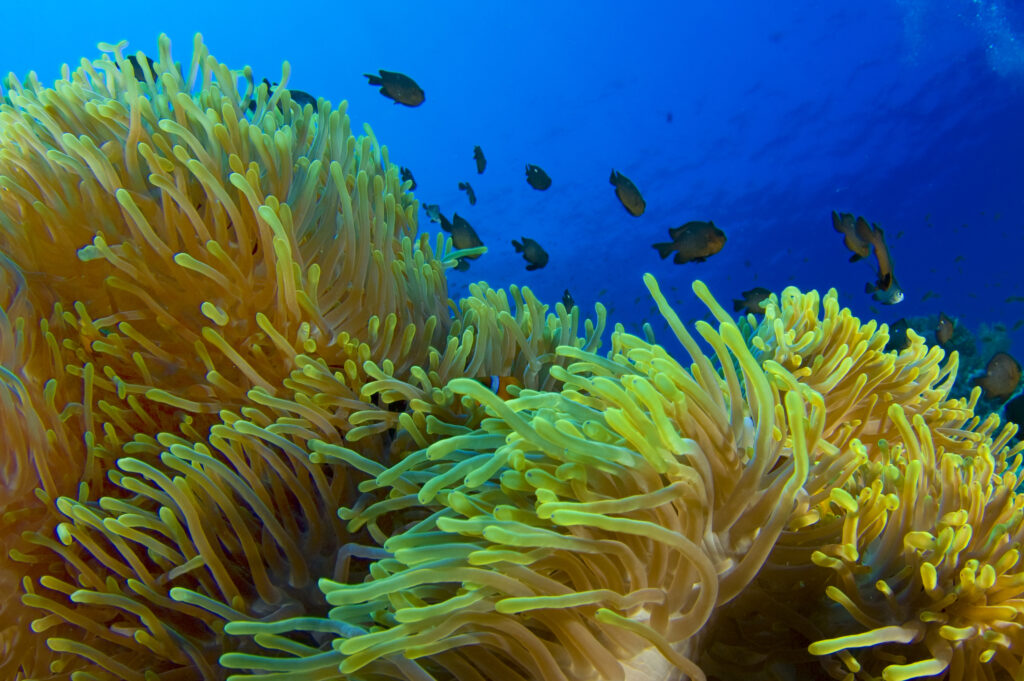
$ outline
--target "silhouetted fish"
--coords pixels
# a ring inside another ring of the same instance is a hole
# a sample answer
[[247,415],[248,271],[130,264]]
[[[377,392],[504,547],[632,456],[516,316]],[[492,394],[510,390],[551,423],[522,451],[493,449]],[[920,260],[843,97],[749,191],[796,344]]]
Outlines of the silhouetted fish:
[[756,287],[742,293],[742,299],[734,299],[733,303],[735,312],[743,311],[755,314],[764,314],[764,309],[762,302],[766,300],[770,297],[771,293],[768,289],[761,287]]
[[905,318],[902,318],[889,325],[888,329],[889,333],[889,339],[884,349],[887,352],[894,351],[899,352],[909,347],[910,343],[908,332],[909,326]]
[[545,171],[538,166],[531,164],[526,164],[526,171],[527,181],[533,189],[542,190],[547,190],[551,185],[551,178],[547,175]]
[[381,69],[378,76],[370,74],[363,74],[372,86],[380,86],[380,92],[383,96],[393,99],[396,104],[401,104],[411,107],[419,106],[425,99],[425,93],[413,79],[401,73],[388,71]]
[[481,147],[478,145],[474,147],[473,154],[478,174],[482,174],[486,167],[486,159]]
[[574,300],[568,288],[563,291],[562,302],[567,312],[571,312],[575,305]]
[[[442,229],[451,234],[453,246],[457,249],[466,249],[483,246],[483,242],[470,224],[456,213],[450,222],[443,214],[439,214]],[[460,258],[456,269],[463,272],[469,268],[468,260],[480,258],[479,254]]]
[[469,182],[458,182],[458,188],[466,192],[468,200],[471,206],[476,204],[476,196],[474,191]]
[[704,262],[706,258],[721,251],[726,241],[726,237],[723,231],[716,227],[712,221],[690,221],[679,227],[668,229],[672,242],[652,244],[662,259],[666,258],[671,252],[676,251],[673,262],[677,264],[684,264],[690,262]]
[[547,264],[549,257],[547,253],[535,240],[523,236],[520,243],[514,240],[511,242],[517,253],[523,253],[524,258],[529,263],[526,268],[529,272],[543,267]]
[[642,196],[636,186],[630,179],[613,169],[611,172],[610,182],[615,188],[615,192],[617,196],[622,204],[630,214],[636,217],[644,213],[646,204]]
[[407,181],[411,183],[409,189],[410,191],[417,189],[417,184],[412,173],[408,168],[404,167],[400,167],[400,178],[403,183]]
[[1019,384],[1021,376],[1021,366],[1010,354],[1003,352],[997,352],[988,363],[984,374],[973,379],[971,385],[981,386],[986,399],[1002,400],[1013,394]]

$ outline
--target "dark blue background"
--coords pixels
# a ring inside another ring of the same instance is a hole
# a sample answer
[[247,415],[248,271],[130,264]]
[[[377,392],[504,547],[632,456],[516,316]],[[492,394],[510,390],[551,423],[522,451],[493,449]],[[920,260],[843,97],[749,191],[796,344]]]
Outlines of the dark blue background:
[[[1024,320],[1024,303],[1005,300],[1024,293],[1024,42],[1024,13],[1006,0],[883,0],[860,3],[791,2],[717,2],[315,3],[180,3],[149,13],[118,2],[108,11],[87,3],[36,3],[4,16],[9,29],[0,43],[0,71],[36,71],[45,83],[57,78],[60,64],[98,55],[96,42],[124,40],[153,56],[159,31],[171,35],[176,60],[190,60],[193,33],[199,31],[218,60],[279,81],[283,59],[292,63],[291,85],[337,102],[347,98],[356,132],[368,121],[396,163],[414,170],[418,199],[464,215],[491,249],[465,273],[452,272],[450,292],[456,298],[479,278],[494,286],[522,283],[553,304],[567,286],[586,308],[600,298],[627,328],[656,317],[640,276],[654,272],[686,320],[704,313],[688,289],[693,278],[703,278],[724,305],[750,286],[839,288],[842,303],[859,315],[887,320],[943,311],[971,325]],[[875,275],[870,263],[853,263],[829,221],[830,210],[855,212],[885,227],[907,300],[894,307],[876,306],[862,289]],[[667,229],[695,219],[713,219],[729,236],[724,250],[704,263],[679,266],[659,259],[650,244],[667,239]],[[361,74],[382,68],[406,72],[426,90],[426,103],[414,109],[395,105],[370,88]],[[647,213],[634,219],[620,206],[607,179],[613,167],[632,178],[646,197]],[[546,269],[528,273],[508,242],[522,235],[537,239],[552,256]],[[552,189],[539,193],[525,183],[526,162],[539,164],[553,177]],[[487,172],[477,177],[471,154],[476,143],[487,153]],[[456,183],[470,180],[480,201],[471,208]],[[1024,328],[1015,333],[1015,354],[1024,347]],[[421,214],[421,227],[436,228]]]

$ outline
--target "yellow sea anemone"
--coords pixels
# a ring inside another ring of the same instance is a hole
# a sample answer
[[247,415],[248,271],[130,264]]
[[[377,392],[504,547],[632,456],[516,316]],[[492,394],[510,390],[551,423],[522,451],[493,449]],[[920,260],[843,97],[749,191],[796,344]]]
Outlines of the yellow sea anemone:
[[[372,136],[353,138],[343,109],[294,105],[284,83],[269,97],[265,87],[254,88],[250,70],[232,71],[212,58],[197,35],[191,67],[183,73],[172,62],[169,39],[161,36],[157,61],[138,59],[142,80],[124,57],[122,45],[100,47],[110,54],[65,71],[52,87],[10,76],[0,109],[0,222],[3,388],[0,416],[11,434],[0,464],[7,474],[2,523],[5,533],[0,583],[12,593],[27,576],[25,603],[47,611],[36,624],[59,653],[53,669],[66,674],[80,667],[116,677],[139,670],[193,669],[192,636],[203,660],[219,653],[198,608],[178,606],[168,595],[178,585],[219,599],[233,614],[258,611],[274,590],[258,584],[259,560],[275,567],[266,514],[276,517],[307,553],[332,555],[347,538],[337,527],[319,531],[321,511],[351,500],[344,473],[308,472],[292,458],[311,437],[335,443],[354,427],[348,416],[377,408],[361,392],[366,361],[390,366],[404,379],[447,334],[450,316],[442,259],[451,245],[416,235],[416,202],[401,190],[398,170]],[[5,656],[4,667],[34,675],[52,658],[24,641],[24,610],[4,605],[0,631],[17,655]],[[248,497],[222,473],[193,462],[183,474],[169,445],[210,450],[251,489]],[[189,506],[212,528],[238,525],[239,542],[202,549],[192,531]],[[153,487],[150,469],[184,482],[190,494],[178,499]],[[237,562],[246,567],[200,576],[223,555]],[[276,570],[301,591],[302,565]],[[176,629],[184,608],[195,621]],[[258,559],[246,552],[255,545],[265,550]],[[250,510],[227,514],[236,501]],[[368,456],[383,443],[367,442]]]
[[[320,581],[332,612],[326,621],[232,622],[228,633],[253,636],[271,649],[287,650],[287,632],[303,629],[334,633],[333,653],[291,652],[292,660],[232,653],[221,658],[225,666],[259,671],[304,669],[324,678],[374,677],[435,678],[610,679],[703,678],[696,662],[703,630],[717,607],[740,593],[754,576],[788,520],[810,475],[809,456],[819,438],[823,415],[821,398],[812,390],[789,392],[783,405],[775,402],[770,381],[751,355],[734,324],[698,327],[725,373],[720,374],[679,322],[650,278],[654,295],[695,362],[686,370],[661,347],[617,329],[609,358],[566,344],[556,350],[569,364],[549,371],[562,385],[558,392],[523,389],[516,398],[504,402],[474,380],[452,379],[447,388],[482,404],[489,414],[476,429],[452,433],[377,475],[375,485],[392,489],[388,498],[368,507],[342,511],[353,522],[411,498],[431,513],[385,540],[383,548],[391,555],[374,563],[365,582]],[[313,444],[322,456],[331,456],[332,447]]]
[[[271,679],[526,681],[827,678],[896,681],[941,674],[953,680],[1019,678],[1022,665],[1020,544],[1024,539],[1024,498],[1016,490],[1024,445],[1007,446],[1015,430],[972,415],[977,398],[948,400],[957,364],[916,336],[902,353],[884,352],[888,331],[840,309],[836,294],[785,290],[746,335],[698,281],[693,288],[720,322],[686,330],[649,275],[645,281],[689,360],[617,326],[608,355],[596,353],[606,313],[582,323],[579,311],[545,307],[528,289],[493,290],[480,282],[458,306],[448,300],[444,272],[457,259],[449,241],[416,235],[416,204],[373,136],[352,137],[343,107],[296,105],[284,83],[272,92],[212,59],[198,38],[190,69],[179,71],[162,36],[158,61],[127,62],[119,44],[48,86],[11,77],[0,108],[0,421],[7,445],[0,459],[0,585],[22,598],[0,608],[1,676],[143,681],[256,676]],[[478,381],[494,373],[522,384],[506,401]]]

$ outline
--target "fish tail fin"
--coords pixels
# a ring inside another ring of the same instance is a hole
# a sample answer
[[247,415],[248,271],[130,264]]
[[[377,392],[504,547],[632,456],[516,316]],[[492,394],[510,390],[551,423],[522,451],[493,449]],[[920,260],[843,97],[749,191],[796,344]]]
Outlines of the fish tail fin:
[[658,252],[661,259],[666,259],[674,249],[675,244],[671,242],[664,242],[662,243],[657,243],[653,244],[653,248],[657,249]]
[[745,304],[744,300],[734,299],[733,302],[734,312],[738,312],[744,308]]
[[877,289],[874,285],[869,282],[868,281],[865,285],[865,292],[869,294],[870,294],[877,290]]
[[616,174],[617,176],[616,170],[612,169],[610,178],[610,182],[612,185],[616,185]]
[[512,244],[514,248],[516,253],[520,253],[523,252],[524,248],[523,244],[515,240],[512,240],[511,243]]
[[368,78],[370,85],[378,86],[383,84],[381,77],[370,74],[362,74]]
[[853,263],[858,261],[862,259],[864,257],[859,254],[854,253],[849,259],[849,262]]

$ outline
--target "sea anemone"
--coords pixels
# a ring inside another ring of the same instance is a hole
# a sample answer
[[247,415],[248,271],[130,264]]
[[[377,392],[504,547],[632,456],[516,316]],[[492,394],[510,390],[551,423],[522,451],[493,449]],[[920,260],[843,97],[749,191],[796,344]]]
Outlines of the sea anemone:
[[[362,394],[365,362],[374,362],[405,378],[446,335],[451,316],[443,271],[449,245],[416,235],[416,201],[401,190],[397,169],[371,135],[353,138],[343,109],[294,105],[286,88],[254,88],[250,70],[232,71],[212,58],[197,35],[191,68],[183,73],[171,59],[170,40],[161,36],[158,60],[126,61],[122,45],[100,45],[109,54],[65,71],[53,87],[9,76],[0,111],[0,240],[4,313],[0,321],[4,381],[0,407],[5,430],[2,583],[10,592],[24,587],[24,605],[44,611],[32,628],[45,633],[56,657],[25,639],[25,610],[5,604],[0,614],[9,677],[86,669],[100,678],[141,678],[139,670],[199,669],[208,677],[220,651],[209,612],[170,597],[186,587],[223,606],[232,618],[280,609],[300,591],[313,563],[339,552],[348,538],[328,510],[350,501],[355,482],[307,461],[304,439],[341,443],[354,413],[381,409]],[[365,453],[374,457],[382,443],[366,442]]]
[[[597,354],[606,312],[584,321],[579,310],[545,306],[528,288],[499,291],[477,283],[457,305],[448,299],[444,273],[463,253],[417,233],[416,202],[371,134],[355,139],[342,107],[297,105],[287,91],[288,65],[274,93],[212,59],[197,36],[191,67],[181,71],[162,36],[156,62],[109,45],[50,87],[9,77],[0,112],[0,418],[7,444],[0,461],[0,585],[23,597],[0,605],[0,673],[7,677],[137,681],[239,678],[577,681],[729,678],[992,679],[1021,676],[1019,549],[1024,537],[1024,499],[1016,490],[1024,445],[1008,446],[1016,428],[972,414],[978,398],[948,400],[958,362],[913,333],[905,351],[885,352],[889,331],[840,309],[837,294],[787,290],[769,300],[763,321],[737,324],[698,281],[693,288],[719,322],[686,329],[649,275],[644,280],[685,355],[616,327],[609,354]],[[480,382],[492,375],[516,380],[508,400]]]

